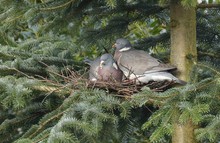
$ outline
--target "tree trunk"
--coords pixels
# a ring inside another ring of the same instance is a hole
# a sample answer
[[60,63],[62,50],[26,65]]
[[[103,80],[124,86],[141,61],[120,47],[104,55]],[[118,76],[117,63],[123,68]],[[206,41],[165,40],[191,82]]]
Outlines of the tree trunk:
[[172,64],[176,66],[178,70],[177,75],[180,79],[187,81],[189,81],[190,75],[191,70],[193,65],[197,60],[196,38],[196,8],[193,7],[185,8],[180,4],[180,0],[171,0],[170,10],[171,16],[170,14],[171,20],[171,55],[170,59]]
[[194,131],[195,127],[191,121],[188,121],[188,122],[182,125],[177,123],[174,124],[174,128],[172,138],[172,143],[196,143],[195,134],[194,136]]
[[[171,22],[171,53],[170,57],[171,63],[177,67],[177,76],[181,79],[187,81],[189,81],[190,77],[190,73],[192,69],[193,64],[197,61],[196,37],[196,8],[192,7],[189,7],[185,8],[180,4],[180,0],[171,0],[170,10],[171,16],[170,14]],[[172,137],[172,142],[175,143],[196,143],[195,139],[194,132],[195,127],[190,120],[186,123],[182,125],[178,123],[178,118],[177,118],[174,124],[174,129]]]

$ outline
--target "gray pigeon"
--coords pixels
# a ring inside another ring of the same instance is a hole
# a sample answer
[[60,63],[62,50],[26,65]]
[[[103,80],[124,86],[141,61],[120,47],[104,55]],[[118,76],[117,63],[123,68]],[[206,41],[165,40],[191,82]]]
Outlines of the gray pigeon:
[[116,81],[121,82],[123,74],[123,73],[118,67],[113,58],[111,54],[103,54],[102,56],[97,58],[93,61],[87,59],[83,61],[90,65],[89,75],[89,79],[92,81],[98,81],[96,80],[102,81],[100,80],[107,81]]
[[107,81],[111,80],[115,80],[119,82],[121,82],[122,81],[123,73],[118,67],[114,60],[112,55],[110,54],[105,54],[100,57],[100,65],[98,70],[98,74],[99,74],[102,80]]
[[143,83],[147,83],[150,81],[173,81],[180,84],[186,84],[186,82],[179,79],[174,76],[168,72],[168,71],[177,69],[176,68],[176,67],[160,62],[159,60],[151,56],[145,51],[141,50],[137,50],[133,48],[132,47],[131,43],[126,39],[120,38],[122,39],[117,39],[115,44],[112,46],[116,49],[114,54],[114,58],[117,63],[119,67],[123,72],[126,77],[131,80],[135,80],[134,79],[138,82]]

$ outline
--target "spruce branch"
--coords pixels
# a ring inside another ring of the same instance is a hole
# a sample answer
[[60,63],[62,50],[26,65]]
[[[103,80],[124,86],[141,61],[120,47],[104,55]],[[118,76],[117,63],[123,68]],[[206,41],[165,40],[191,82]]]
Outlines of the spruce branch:
[[0,35],[3,40],[4,43],[3,44],[9,45],[15,47],[19,46],[18,45],[13,39],[12,41],[12,38],[7,35],[4,31],[0,30]]
[[11,23],[22,18],[23,16],[23,14],[19,15],[15,17],[12,18],[14,19],[7,19],[3,22],[7,23]]
[[69,5],[76,0],[71,0],[67,2],[57,6],[46,8],[40,8],[40,11],[49,11],[59,9],[65,7]]
[[205,56],[203,55],[208,56],[210,56],[216,58],[220,58],[220,56],[214,53],[209,52],[205,52],[199,51],[198,54]]
[[197,5],[197,8],[202,8],[200,9],[209,8],[220,8],[220,4],[201,4]]
[[213,71],[217,74],[220,75],[220,71],[219,71],[214,68],[212,68],[209,64],[209,66],[205,64],[199,63],[197,63],[198,66],[207,68]]
[[19,73],[24,76],[30,79],[35,79],[33,77],[28,75],[28,74],[25,73],[20,70],[16,69],[18,68],[12,68],[7,66],[5,67],[9,70],[13,70],[17,72],[18,73]]
[[43,140],[48,138],[50,134],[48,133],[44,135],[44,136],[37,140],[32,143],[38,143],[42,141],[43,141]]
[[30,135],[29,134],[29,138],[32,138],[38,133],[50,122],[57,118],[61,117],[65,111],[61,111],[63,112],[60,112],[49,119],[44,122],[40,124],[39,125],[39,126],[35,132]]

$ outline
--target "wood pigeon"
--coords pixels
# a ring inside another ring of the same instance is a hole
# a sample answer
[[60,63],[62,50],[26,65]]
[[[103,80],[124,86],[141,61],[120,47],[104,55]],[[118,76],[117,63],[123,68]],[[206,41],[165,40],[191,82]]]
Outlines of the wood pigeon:
[[112,46],[116,49],[114,54],[114,58],[117,63],[119,67],[123,72],[126,77],[131,80],[136,80],[138,84],[139,83],[147,83],[150,81],[173,81],[180,84],[186,84],[186,82],[179,79],[174,76],[170,73],[168,71],[177,69],[176,68],[176,67],[160,62],[159,60],[149,55],[146,51],[134,49],[129,41],[126,39],[120,38],[122,39],[117,39],[115,44]]
[[118,67],[113,58],[111,54],[103,54],[102,56],[97,58],[93,61],[86,59],[87,60],[83,60],[90,65],[89,75],[89,79],[92,81],[102,80],[105,81],[116,81],[120,82],[122,81],[123,73]]

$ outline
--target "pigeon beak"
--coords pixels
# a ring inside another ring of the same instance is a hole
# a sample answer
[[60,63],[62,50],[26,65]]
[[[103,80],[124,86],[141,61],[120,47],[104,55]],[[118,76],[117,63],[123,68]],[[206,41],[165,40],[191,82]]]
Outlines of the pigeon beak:
[[116,43],[112,45],[112,48],[116,48]]
[[100,64],[99,66],[102,70],[102,68],[104,61],[100,61]]

